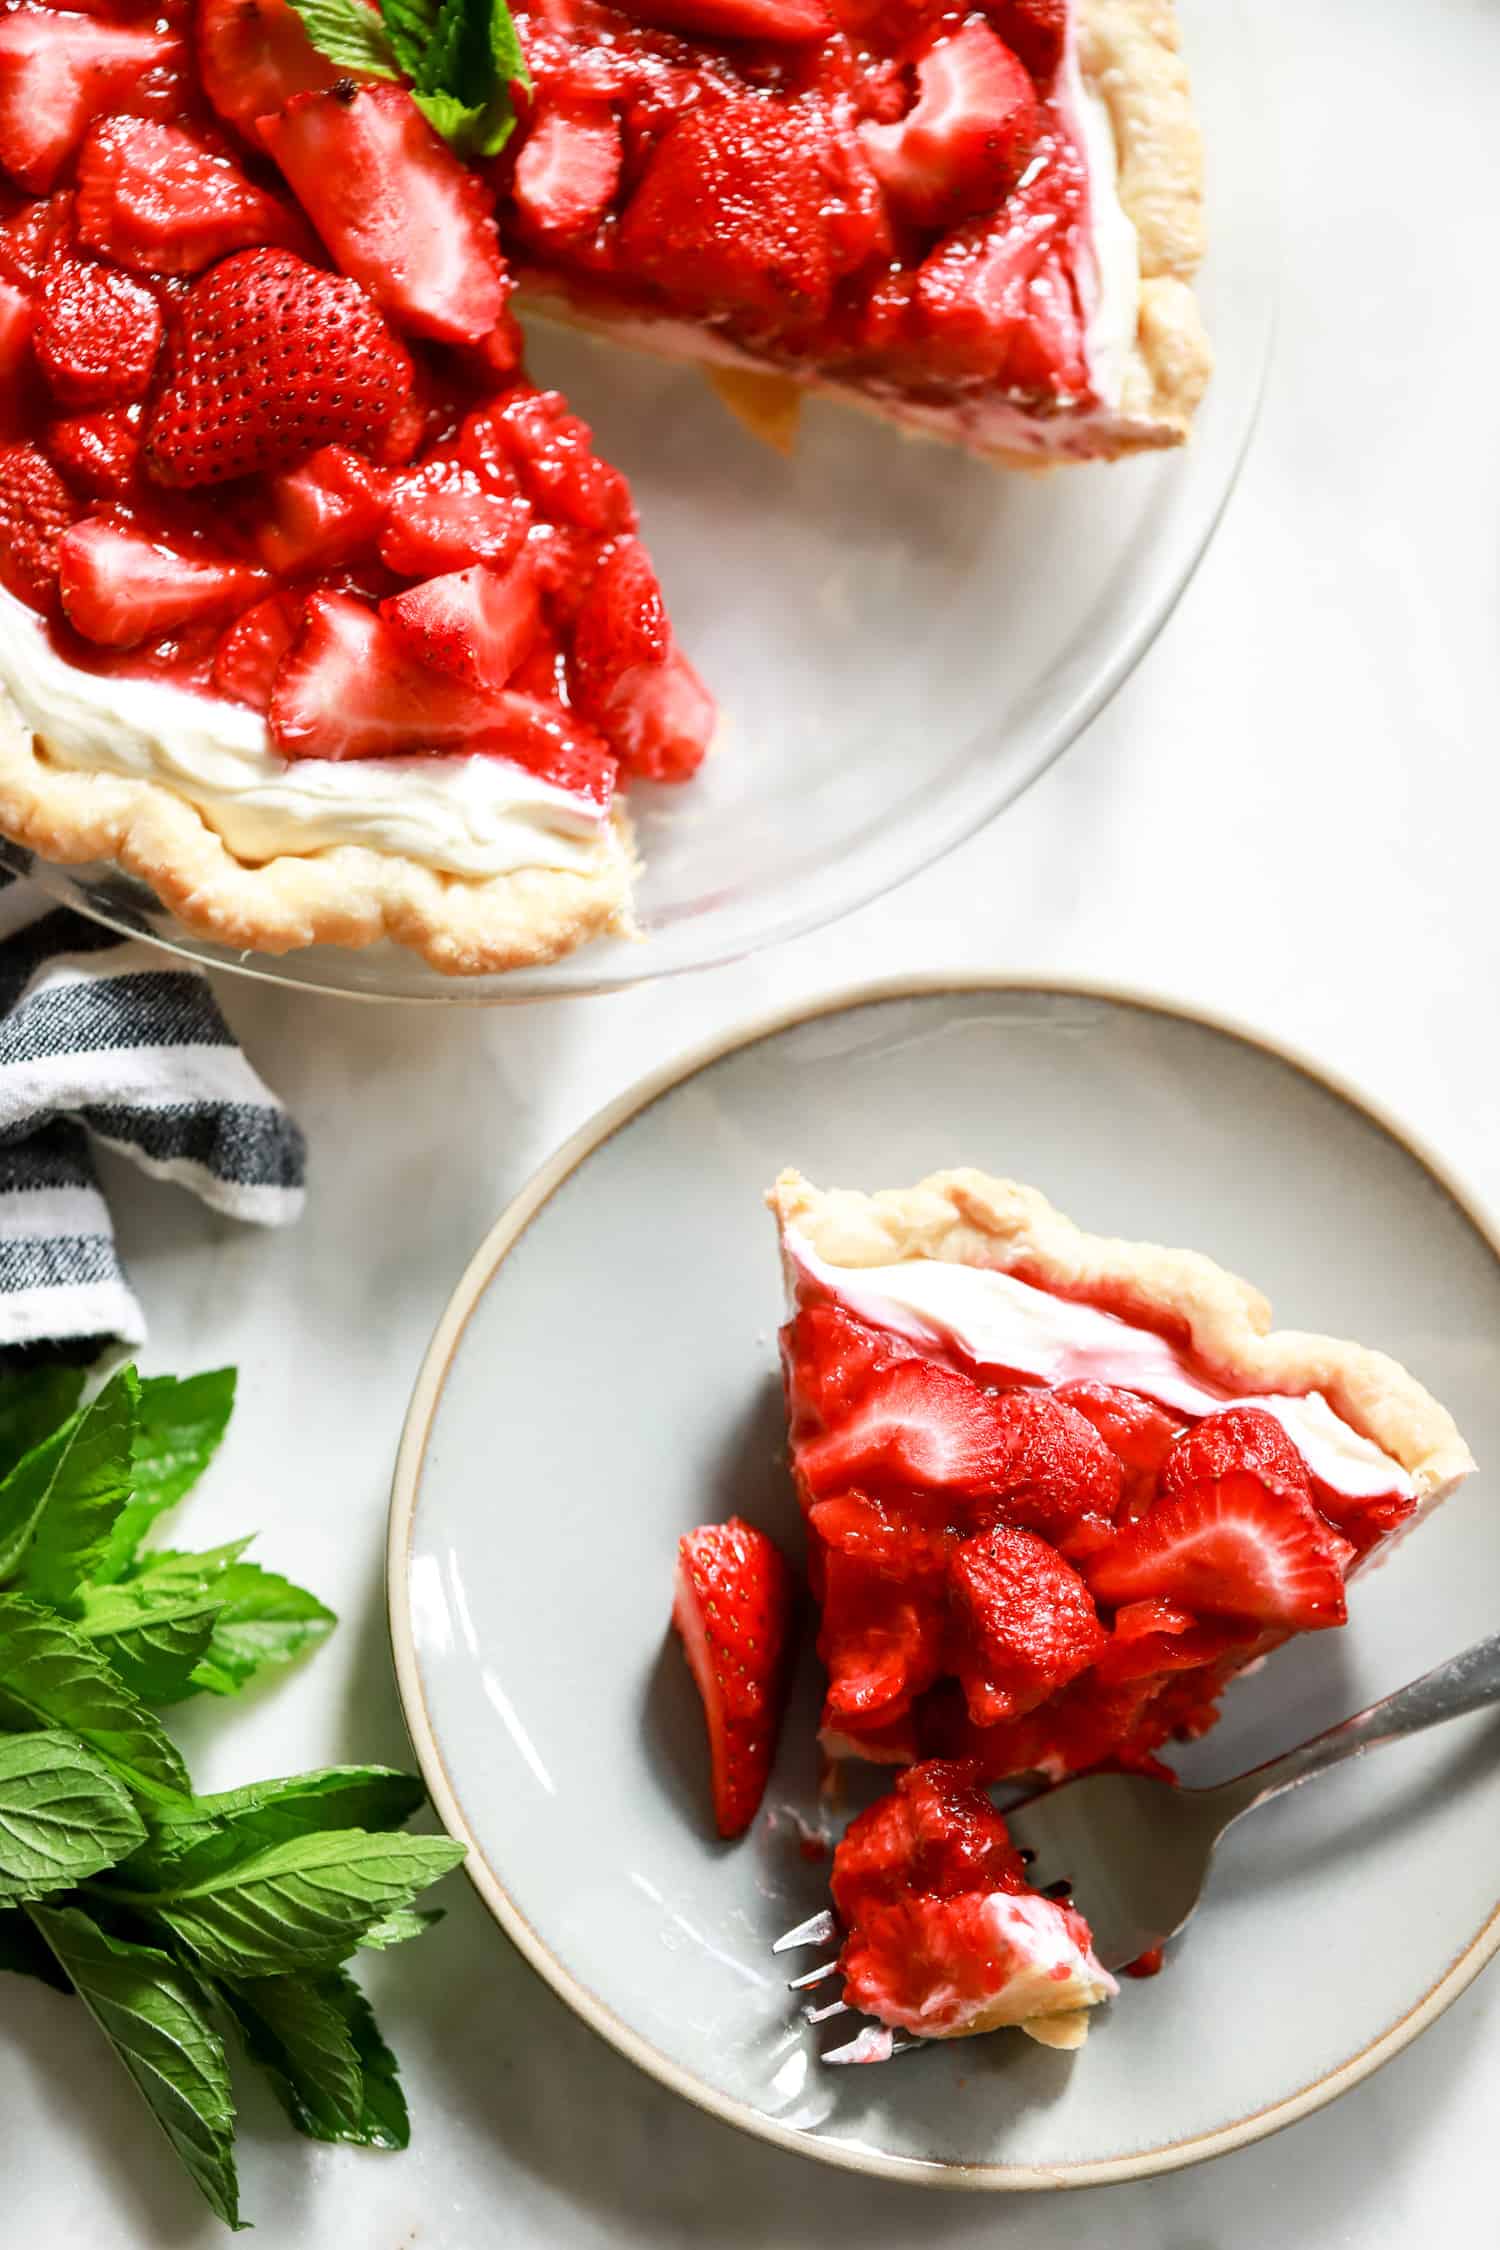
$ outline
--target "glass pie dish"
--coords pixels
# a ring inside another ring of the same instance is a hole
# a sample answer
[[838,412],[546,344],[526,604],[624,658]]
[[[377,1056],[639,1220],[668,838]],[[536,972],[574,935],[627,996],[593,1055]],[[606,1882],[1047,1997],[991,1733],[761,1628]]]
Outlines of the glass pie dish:
[[33,867],[51,894],[97,919],[211,965],[305,988],[371,998],[491,1002],[601,992],[731,960],[837,919],[927,867],[1019,796],[1106,703],[1162,628],[1213,534],[1252,434],[1273,331],[1274,228],[1244,11],[1185,0],[1182,27],[1208,153],[1209,256],[1197,285],[1217,364],[1191,443],[1180,452],[1038,476],[991,470],[955,449],[908,441],[828,403],[809,405],[795,456],[780,459],[732,421],[698,374],[537,325],[530,353],[538,380],[560,384],[594,426],[602,452],[628,472],[681,641],[718,697],[725,719],[720,747],[688,787],[635,786],[628,803],[645,866],[636,892],[641,941],[600,941],[548,967],[477,977],[447,977],[394,945],[250,955],[189,935],[145,888],[112,866]]

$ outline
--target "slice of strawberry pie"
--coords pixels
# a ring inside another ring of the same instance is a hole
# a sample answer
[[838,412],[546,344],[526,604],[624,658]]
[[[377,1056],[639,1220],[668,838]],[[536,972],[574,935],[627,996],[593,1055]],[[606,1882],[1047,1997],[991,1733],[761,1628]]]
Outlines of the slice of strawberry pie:
[[729,401],[778,443],[789,443],[800,388],[818,390],[999,459],[1033,464],[1104,457],[1181,442],[1207,377],[1210,356],[1190,285],[1202,248],[1199,145],[1170,0],[719,0],[523,0],[516,17],[534,83],[525,137],[504,159],[515,164],[503,224],[526,301],[626,342],[708,366]]
[[962,1170],[881,1195],[820,1191],[788,1172],[769,1197],[780,1226],[790,1308],[782,1340],[794,1467],[828,1683],[822,1734],[828,1752],[903,1764],[928,1756],[963,1757],[987,1778],[1151,1765],[1163,1744],[1208,1730],[1229,1680],[1295,1634],[1343,1624],[1347,1582],[1381,1558],[1474,1464],[1448,1413],[1396,1362],[1356,1344],[1271,1328],[1269,1308],[1254,1289],[1197,1254],[1085,1235],[1030,1188]]
[[591,937],[630,929],[631,852],[618,801],[622,781],[686,779],[706,750],[714,706],[675,643],[627,486],[562,398],[525,378],[486,162],[512,124],[504,53],[446,53],[398,72],[371,11],[347,0],[337,59],[321,53],[285,0],[84,0],[81,10],[22,0],[0,13],[0,832],[56,861],[111,861],[148,883],[191,929],[239,948],[398,941],[447,971],[483,971],[549,960]]

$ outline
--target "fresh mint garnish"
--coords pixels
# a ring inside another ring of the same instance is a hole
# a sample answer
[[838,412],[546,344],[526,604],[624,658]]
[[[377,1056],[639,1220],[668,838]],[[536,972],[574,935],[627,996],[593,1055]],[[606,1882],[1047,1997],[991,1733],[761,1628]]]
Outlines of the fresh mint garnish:
[[359,0],[290,0],[314,46],[339,67],[359,75],[406,81],[416,104],[436,130],[460,155],[486,157],[500,152],[517,121],[511,88],[531,85],[525,59],[506,0],[380,0],[379,14]]
[[192,1486],[219,1447],[234,1400],[234,1371],[141,1381],[126,1367],[82,1406],[82,1378],[48,1371],[0,1375],[0,1970],[33,1977],[82,1999],[205,2198],[226,2225],[240,2226],[225,2031],[233,2030],[300,2132],[389,2150],[405,2147],[410,2131],[395,2061],[344,1961],[357,1950],[415,1938],[438,1916],[412,1901],[463,1856],[449,1839],[400,1832],[425,1795],[416,1778],[382,1766],[338,1766],[199,1797],[154,1708],[200,1692],[227,1695],[320,1642],[335,1620],[316,1596],[245,1557],[245,1538],[197,1553],[141,1547],[142,1537]]

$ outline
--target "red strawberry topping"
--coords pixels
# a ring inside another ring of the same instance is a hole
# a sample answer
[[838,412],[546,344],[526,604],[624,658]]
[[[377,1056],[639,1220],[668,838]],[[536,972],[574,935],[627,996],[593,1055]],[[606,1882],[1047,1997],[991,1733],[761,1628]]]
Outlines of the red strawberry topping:
[[615,764],[596,738],[562,712],[516,693],[480,691],[417,660],[395,625],[349,596],[320,592],[308,599],[301,633],[277,674],[269,712],[273,737],[285,756],[335,759],[403,753],[459,752],[505,756],[550,782],[607,806],[612,792]]
[[764,1533],[737,1517],[687,1533],[680,1541],[673,1617],[703,1702],[709,1738],[714,1812],[719,1835],[729,1838],[744,1833],[759,1806],[770,1774],[785,1694],[792,1594],[790,1575],[778,1549]]
[[1024,171],[1043,125],[1030,77],[1017,58],[982,21],[974,20],[930,48],[917,66],[918,98],[910,112],[896,123],[863,125],[860,139],[888,195],[915,223],[930,226],[950,225],[976,212],[993,212]]
[[155,399],[145,441],[152,472],[161,482],[182,487],[216,483],[281,467],[325,444],[368,445],[378,439],[411,393],[411,363],[405,351],[358,285],[319,271],[284,250],[254,249],[226,258],[191,286],[177,312],[166,381]]
[[1084,1582],[1044,1539],[1013,1526],[998,1526],[959,1545],[948,1563],[948,1578],[956,1645],[955,1668],[975,1723],[985,1727],[1028,1711],[1096,1662],[1107,1640]]
[[707,750],[715,722],[714,704],[694,671],[675,648],[659,586],[647,554],[637,538],[621,538],[605,551],[576,615],[569,677],[574,700],[612,745],[627,771],[645,778],[675,781],[693,773]]
[[233,163],[177,127],[155,121],[115,116],[92,127],[77,161],[76,221],[79,240],[134,271],[165,275],[195,273],[234,251],[261,245],[307,250],[309,233],[295,212],[247,179]]
[[625,12],[639,21],[717,41],[741,39],[790,45],[827,39],[833,28],[833,18],[823,0],[623,0]]
[[163,72],[181,58],[176,39],[158,30],[123,25],[49,7],[22,5],[0,15],[0,165],[25,187],[40,194],[48,192],[91,120],[110,109],[134,107],[150,95],[150,74]]
[[267,513],[254,530],[256,548],[265,565],[285,578],[333,568],[373,557],[385,518],[388,496],[386,475],[359,454],[344,446],[330,445],[313,452],[300,466],[271,477],[265,486]]
[[1076,1382],[1059,1386],[1053,1395],[1092,1423],[1124,1471],[1123,1507],[1125,1515],[1138,1515],[1154,1496],[1165,1459],[1184,1426],[1180,1419],[1139,1394],[1100,1383]]
[[88,639],[107,647],[123,648],[160,637],[176,627],[229,616],[253,603],[268,585],[266,574],[247,565],[183,551],[131,524],[127,518],[104,514],[76,523],[62,539],[57,555],[61,599],[70,623]]
[[839,1305],[817,1303],[803,1306],[781,1332],[781,1351],[794,1439],[836,1424],[861,1396],[874,1374],[898,1361],[918,1357],[916,1347],[900,1337],[858,1321]]
[[77,516],[78,507],[47,457],[29,445],[0,445],[0,582],[23,602],[44,613],[55,606],[57,592],[58,552],[63,537]]
[[817,1650],[829,1675],[823,1726],[839,1732],[853,1724],[885,1726],[908,1710],[913,1700],[935,1682],[943,1668],[946,1624],[941,1584],[893,1583],[883,1571],[837,1548],[823,1555],[822,1611]]
[[125,500],[138,495],[140,483],[140,407],[130,407],[53,420],[46,425],[45,440],[51,457],[78,492],[102,499]]
[[474,343],[497,324],[509,286],[486,191],[423,117],[406,89],[392,85],[358,86],[344,78],[326,92],[296,95],[278,114],[261,120],[262,136],[340,269],[362,284],[397,326],[447,342]]
[[1158,1598],[1206,1618],[1249,1620],[1295,1630],[1342,1624],[1347,1616],[1342,1571],[1349,1549],[1311,1507],[1301,1463],[1273,1418],[1253,1409],[1234,1409],[1189,1431],[1166,1461],[1161,1499],[1084,1567],[1096,1600],[1114,1605]]
[[142,284],[105,263],[63,256],[50,263],[40,293],[35,341],[37,362],[61,405],[78,408],[124,405],[141,397],[150,383],[161,341],[164,321],[155,296]]
[[1037,84],[1044,87],[1054,76],[1065,55],[1068,25],[1067,0],[985,0],[985,12],[1004,41],[1020,58]]
[[518,386],[501,400],[466,419],[460,438],[461,455],[487,481],[502,489],[513,489],[517,480],[535,506],[558,523],[607,536],[635,529],[636,518],[625,477],[594,452],[590,427],[570,411],[561,395]]

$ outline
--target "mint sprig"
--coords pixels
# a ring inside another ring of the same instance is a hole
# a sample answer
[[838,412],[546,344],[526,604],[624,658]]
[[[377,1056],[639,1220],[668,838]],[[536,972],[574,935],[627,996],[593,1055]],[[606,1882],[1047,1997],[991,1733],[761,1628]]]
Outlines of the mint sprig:
[[245,1558],[246,1539],[197,1553],[142,1547],[142,1535],[190,1489],[219,1446],[234,1399],[234,1371],[142,1381],[127,1367],[83,1405],[80,1377],[0,1373],[0,1968],[80,1996],[204,2197],[226,2225],[240,2226],[226,2033],[233,2032],[302,2133],[384,2149],[405,2147],[410,2130],[395,2061],[344,1962],[356,1951],[418,1936],[437,1916],[412,1901],[463,1856],[449,1839],[402,1832],[424,1795],[416,1778],[381,1766],[334,1767],[199,1797],[154,1708],[202,1692],[224,1696],[309,1649],[331,1629],[334,1616],[312,1594]]
[[313,45],[340,68],[358,75],[406,81],[416,104],[434,128],[460,155],[489,157],[502,150],[516,122],[512,87],[532,82],[506,0],[379,0],[379,14],[362,0],[290,0]]

